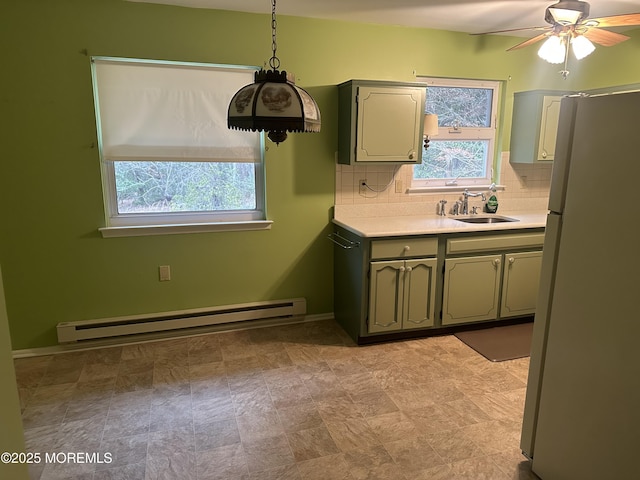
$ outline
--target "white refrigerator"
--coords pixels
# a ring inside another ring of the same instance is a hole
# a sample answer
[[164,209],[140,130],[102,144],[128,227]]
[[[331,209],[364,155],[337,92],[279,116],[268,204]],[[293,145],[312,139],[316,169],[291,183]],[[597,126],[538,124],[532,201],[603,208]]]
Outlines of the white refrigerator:
[[623,480],[640,478],[640,399],[640,91],[587,97],[563,97],[553,171],[543,257],[539,298],[535,319],[521,443],[522,452],[532,460],[532,469],[543,480]]

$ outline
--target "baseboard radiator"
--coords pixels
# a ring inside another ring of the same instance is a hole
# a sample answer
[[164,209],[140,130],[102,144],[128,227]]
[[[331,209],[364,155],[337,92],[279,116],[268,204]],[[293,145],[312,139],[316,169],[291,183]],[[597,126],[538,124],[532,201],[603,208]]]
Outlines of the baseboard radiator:
[[172,330],[179,330],[264,319],[291,318],[306,314],[306,300],[302,298],[283,300],[258,302],[179,311],[153,314],[60,323],[57,326],[58,343],[65,343],[138,334],[166,332]]

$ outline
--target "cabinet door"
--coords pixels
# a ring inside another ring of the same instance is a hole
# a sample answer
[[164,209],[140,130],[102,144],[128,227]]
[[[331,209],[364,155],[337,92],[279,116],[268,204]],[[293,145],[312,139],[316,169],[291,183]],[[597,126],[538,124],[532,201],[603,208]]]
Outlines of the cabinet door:
[[403,287],[403,329],[408,329],[429,327],[434,325],[435,281],[435,273],[437,261],[435,258],[432,259],[406,260],[405,267]]
[[357,103],[357,119],[356,162],[389,162],[420,163],[422,154],[422,133],[421,129],[424,107],[425,89],[405,87],[370,87],[360,86],[358,92]]
[[539,143],[537,153],[537,161],[553,161],[554,157],[559,118],[560,107],[562,96],[544,96],[542,106]]
[[541,91],[518,92],[514,93],[514,100],[509,159],[511,163],[534,163],[554,160],[557,130],[559,122],[559,115],[561,99],[565,92],[559,91]]
[[368,333],[376,333],[400,330],[402,326],[402,285],[405,269],[404,260],[394,261],[372,262],[370,266],[370,278],[368,324]]
[[535,313],[540,277],[540,273],[542,257],[542,251],[503,255],[504,259],[503,285],[500,315],[502,318],[521,315],[526,315]]
[[499,294],[499,287],[501,279],[501,255],[480,256],[448,259],[445,262],[445,269],[442,324],[446,325],[496,319],[498,314]]

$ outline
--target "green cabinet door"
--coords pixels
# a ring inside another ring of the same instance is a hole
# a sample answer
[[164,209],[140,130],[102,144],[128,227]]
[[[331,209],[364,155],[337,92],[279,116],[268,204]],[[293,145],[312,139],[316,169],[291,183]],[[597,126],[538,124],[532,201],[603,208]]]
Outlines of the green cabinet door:
[[376,87],[363,86],[358,89],[358,109],[356,155],[356,162],[388,162],[421,163],[422,145],[422,133],[421,129],[424,106],[425,88],[413,88],[401,87],[395,88],[390,86]]
[[362,80],[351,80],[338,85],[338,163],[351,165],[381,163],[386,164],[399,163],[418,164],[422,162],[424,112],[427,84]]
[[536,160],[539,161],[553,161],[554,159],[556,141],[559,119],[560,106],[562,97],[558,96],[543,96],[543,102],[540,126],[540,134]]
[[405,264],[404,260],[392,261],[372,262],[370,266],[370,276],[368,329],[369,333],[376,333],[396,331],[402,328],[402,284],[404,276]]
[[370,287],[368,329],[368,333],[377,333],[429,327],[434,325],[435,307],[435,275],[437,259],[419,259],[372,262],[370,270]]
[[506,317],[534,314],[537,300],[540,277],[540,273],[542,257],[542,251],[530,252],[510,254],[508,253],[504,255],[504,265],[502,295],[500,317]]
[[442,325],[448,325],[495,319],[498,315],[499,296],[500,290],[502,255],[479,256],[447,259],[445,265]]
[[404,289],[403,296],[403,329],[408,329],[429,327],[434,325],[435,305],[435,275],[437,260],[436,258],[428,259],[406,260],[405,265],[404,280],[403,285]]
[[550,162],[554,160],[555,148],[561,99],[565,92],[557,91],[534,90],[525,92],[515,92],[514,97],[510,149],[510,163],[527,163]]

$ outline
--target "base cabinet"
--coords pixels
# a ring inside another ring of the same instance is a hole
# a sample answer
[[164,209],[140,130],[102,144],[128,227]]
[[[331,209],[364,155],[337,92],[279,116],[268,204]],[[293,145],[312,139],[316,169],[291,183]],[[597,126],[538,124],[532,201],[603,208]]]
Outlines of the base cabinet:
[[330,237],[335,244],[334,252],[334,318],[358,344],[396,338],[408,338],[425,334],[421,332],[463,329],[475,322],[488,322],[535,314],[544,236],[542,229],[501,232],[478,232],[370,238],[361,236],[344,228],[337,227]]
[[368,328],[368,333],[378,333],[434,326],[435,304],[435,274],[437,262],[435,258],[425,259],[398,260],[371,262],[370,267],[370,284]]
[[502,296],[500,312],[500,317],[503,318],[530,314],[534,314],[538,295],[542,257],[542,251],[529,252],[508,254],[504,255],[505,264],[504,262]]
[[443,308],[442,325],[448,325],[534,314],[539,284],[542,253],[541,251],[510,253],[446,259],[445,264],[445,273],[443,295]]
[[446,259],[445,264],[442,324],[447,325],[494,319],[497,318],[499,301],[500,273],[501,255],[480,256]]

